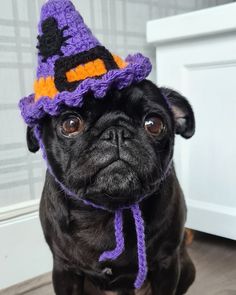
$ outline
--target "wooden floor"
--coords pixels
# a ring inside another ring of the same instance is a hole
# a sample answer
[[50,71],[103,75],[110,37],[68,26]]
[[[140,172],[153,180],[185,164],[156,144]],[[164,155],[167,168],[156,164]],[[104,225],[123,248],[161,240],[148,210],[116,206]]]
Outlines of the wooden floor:
[[[197,269],[197,277],[195,282],[187,294],[188,295],[236,295],[236,241],[233,241],[217,237],[196,232],[193,244],[190,246],[189,251],[193,259]],[[50,277],[48,274],[39,288],[35,288],[29,292],[29,286],[25,285],[18,287],[9,289],[4,291],[0,291],[0,295],[50,295],[54,294],[50,281]]]
[[197,269],[197,277],[195,282],[188,292],[188,295],[236,295],[236,241],[221,238],[204,234],[197,233],[193,245],[190,247],[189,251],[192,258],[193,259]]

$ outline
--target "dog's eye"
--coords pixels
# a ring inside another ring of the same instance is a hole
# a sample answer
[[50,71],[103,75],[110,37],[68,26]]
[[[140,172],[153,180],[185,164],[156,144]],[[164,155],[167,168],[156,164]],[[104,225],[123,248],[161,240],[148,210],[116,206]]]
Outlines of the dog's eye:
[[68,137],[72,137],[77,135],[83,131],[85,126],[84,122],[80,117],[74,116],[70,116],[72,117],[66,118],[66,119],[62,121],[61,127],[61,131],[64,136]]
[[144,125],[147,132],[152,135],[157,136],[162,135],[165,130],[165,126],[161,118],[156,116],[151,116],[147,118],[146,117],[145,123]]

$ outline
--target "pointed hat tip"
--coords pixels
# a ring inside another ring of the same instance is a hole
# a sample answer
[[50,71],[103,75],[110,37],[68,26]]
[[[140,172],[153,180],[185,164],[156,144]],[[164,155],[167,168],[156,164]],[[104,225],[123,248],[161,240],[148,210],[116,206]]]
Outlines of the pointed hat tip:
[[67,2],[74,2],[71,0],[46,0],[44,4],[56,2],[60,2],[58,3],[62,2],[60,3]]

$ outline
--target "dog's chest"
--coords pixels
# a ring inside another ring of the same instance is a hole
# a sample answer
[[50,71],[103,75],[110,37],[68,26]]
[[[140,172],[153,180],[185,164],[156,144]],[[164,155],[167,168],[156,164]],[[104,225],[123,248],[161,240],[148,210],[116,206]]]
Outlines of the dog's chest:
[[[136,235],[135,228],[131,214],[128,211],[124,213],[124,231],[125,247],[123,252],[117,259],[99,262],[99,257],[103,252],[112,250],[116,247],[114,221],[114,214],[105,212],[97,212],[90,215],[86,212],[74,213],[72,211],[70,225],[73,235],[74,243],[79,249],[78,262],[81,268],[81,263],[83,270],[90,278],[93,281],[102,288],[114,289],[116,285],[123,285],[127,286],[127,281],[132,286],[138,271]],[[74,254],[77,250],[73,250]]]

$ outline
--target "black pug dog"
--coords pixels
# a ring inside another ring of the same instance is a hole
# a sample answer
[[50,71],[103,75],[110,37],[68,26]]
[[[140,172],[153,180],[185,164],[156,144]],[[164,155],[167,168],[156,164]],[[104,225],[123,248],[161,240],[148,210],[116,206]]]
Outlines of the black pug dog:
[[[140,83],[119,91],[113,89],[104,99],[96,99],[91,96],[86,97],[83,106],[77,109],[65,108],[59,117],[47,117],[42,120],[43,139],[49,163],[55,175],[66,187],[78,193],[78,200],[68,197],[51,174],[47,172],[40,208],[40,217],[45,237],[53,255],[53,284],[56,295],[109,294],[117,294],[121,295],[132,294],[173,295],[185,294],[195,277],[195,268],[186,250],[184,228],[186,217],[186,208],[184,198],[172,162],[175,134],[179,134],[185,138],[190,138],[195,132],[195,121],[193,111],[187,100],[177,92],[166,88],[159,88],[150,81],[146,80]],[[137,273],[137,249],[134,222],[129,209],[124,215],[125,250],[115,261],[98,262],[100,254],[115,247],[114,226],[114,214],[88,206],[79,200],[82,198],[112,209],[139,201],[141,197],[146,197],[140,204],[145,224],[146,243],[148,267],[148,275],[145,284],[141,290],[135,291],[133,286]],[[36,152],[39,148],[32,129],[28,129],[27,136],[29,151]]]

